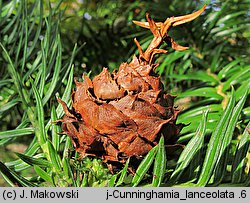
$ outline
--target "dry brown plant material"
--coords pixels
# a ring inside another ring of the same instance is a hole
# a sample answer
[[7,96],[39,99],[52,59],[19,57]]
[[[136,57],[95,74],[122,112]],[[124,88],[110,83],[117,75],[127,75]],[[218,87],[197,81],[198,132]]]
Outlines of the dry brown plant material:
[[76,82],[76,89],[72,94],[72,109],[69,109],[64,102],[58,99],[63,106],[66,115],[61,119],[63,132],[70,137],[76,150],[84,157],[89,155],[102,158],[107,163],[124,163],[130,156],[138,160],[157,144],[163,134],[166,145],[175,144],[182,126],[176,124],[176,119],[179,112],[174,106],[174,96],[164,92],[160,78],[154,71],[157,65],[153,63],[155,54],[164,53],[168,51],[159,48],[163,42],[167,42],[174,50],[184,50],[188,48],[179,45],[167,34],[170,28],[193,20],[201,14],[205,10],[205,6],[197,12],[184,16],[167,18],[164,22],[155,23],[148,13],[146,15],[147,22],[132,21],[136,24],[142,27],[150,29],[154,36],[154,38],[144,53],[138,41],[135,38],[135,42],[139,50],[139,57],[134,56],[130,63],[122,63],[118,70],[110,74],[107,68],[103,68],[102,72],[92,80],[84,75],[83,82]]

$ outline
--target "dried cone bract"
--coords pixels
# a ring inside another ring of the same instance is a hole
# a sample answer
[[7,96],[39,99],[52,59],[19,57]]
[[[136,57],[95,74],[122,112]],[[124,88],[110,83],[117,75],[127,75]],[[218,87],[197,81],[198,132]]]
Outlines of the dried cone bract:
[[136,44],[139,50],[139,57],[134,56],[130,63],[124,63],[120,65],[119,70],[110,74],[107,68],[103,68],[102,72],[92,80],[84,75],[83,82],[76,82],[76,89],[72,95],[72,109],[70,110],[63,101],[59,100],[63,106],[66,115],[60,120],[63,124],[63,130],[65,134],[69,135],[77,151],[81,153],[83,157],[89,155],[100,157],[106,162],[110,161],[124,163],[130,157],[140,158],[156,145],[163,134],[165,140],[165,144],[172,144],[177,140],[177,135],[181,129],[182,125],[176,125],[176,119],[179,111],[173,107],[174,97],[169,94],[164,93],[162,84],[159,77],[154,71],[157,65],[153,63],[154,55],[158,53],[165,53],[168,51],[158,48],[164,42],[169,43],[173,49],[180,50],[184,50],[188,47],[183,47],[175,43],[173,39],[167,35],[169,28],[185,23],[194,19],[202,13],[205,8],[205,5],[202,9],[192,14],[184,16],[167,18],[165,22],[156,23],[151,19],[149,14],[146,15],[147,22],[142,22],[134,21],[134,23],[143,27],[150,29],[154,36],[153,40],[145,52],[141,48],[139,42],[135,39]]

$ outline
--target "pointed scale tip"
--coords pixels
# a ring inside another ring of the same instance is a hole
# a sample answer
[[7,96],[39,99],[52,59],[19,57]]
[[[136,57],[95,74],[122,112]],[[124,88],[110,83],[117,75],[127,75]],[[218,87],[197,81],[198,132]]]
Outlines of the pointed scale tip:
[[[206,3],[201,9],[191,14],[186,15],[184,16],[174,17],[173,20],[174,18],[172,26],[174,27],[178,25],[183,24],[187,22],[189,22],[193,20],[203,13],[204,9],[205,11],[206,5]],[[133,23],[141,27],[149,29],[149,24],[148,22],[144,22],[133,20],[132,21]],[[156,26],[160,29],[160,27],[161,27],[163,23],[161,22],[155,22]],[[150,13],[146,13],[146,17],[148,18],[149,14]],[[169,19],[170,18],[166,19],[169,20]]]
[[174,27],[180,25],[191,21],[195,19],[200,15],[202,14],[206,7],[206,3],[201,9],[191,14],[186,15],[177,17],[174,17],[172,26]]
[[148,28],[149,28],[148,22],[144,22],[132,20],[133,23],[141,27]]

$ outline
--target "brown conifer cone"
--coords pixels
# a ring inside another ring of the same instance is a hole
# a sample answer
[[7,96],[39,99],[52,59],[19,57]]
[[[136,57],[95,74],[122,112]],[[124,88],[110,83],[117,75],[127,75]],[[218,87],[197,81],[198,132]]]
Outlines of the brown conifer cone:
[[168,34],[169,29],[192,20],[199,16],[204,11],[205,6],[196,12],[185,16],[167,18],[165,22],[155,23],[148,13],[146,14],[147,22],[132,21],[136,24],[142,27],[150,29],[154,36],[154,38],[145,52],[141,48],[139,43],[135,38],[135,42],[139,50],[139,57],[134,56],[130,63],[122,63],[118,70],[110,74],[107,68],[103,68],[102,72],[92,80],[84,75],[83,82],[76,82],[76,89],[72,94],[72,109],[69,109],[64,102],[58,99],[63,106],[66,115],[61,119],[63,132],[70,137],[76,150],[81,153],[82,157],[90,155],[102,158],[106,163],[124,163],[130,157],[137,159],[141,158],[153,147],[158,144],[160,136],[164,136],[165,144],[168,145],[174,144],[182,127],[182,124],[176,125],[177,116],[179,112],[174,106],[174,96],[164,93],[163,86],[158,75],[154,71],[157,65],[153,63],[155,54],[164,53],[168,51],[159,48],[163,42],[167,42],[174,50],[184,50],[188,48],[178,45]]

